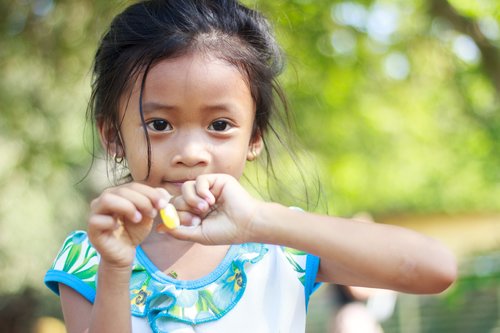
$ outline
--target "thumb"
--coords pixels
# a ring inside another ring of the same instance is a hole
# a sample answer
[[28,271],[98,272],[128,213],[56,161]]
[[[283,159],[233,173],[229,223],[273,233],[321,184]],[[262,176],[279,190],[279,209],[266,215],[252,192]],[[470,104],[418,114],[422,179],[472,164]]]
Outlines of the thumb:
[[203,235],[201,225],[191,226],[187,226],[181,225],[176,228],[167,230],[167,232],[175,238],[181,240],[190,241],[199,243],[207,245],[212,243]]

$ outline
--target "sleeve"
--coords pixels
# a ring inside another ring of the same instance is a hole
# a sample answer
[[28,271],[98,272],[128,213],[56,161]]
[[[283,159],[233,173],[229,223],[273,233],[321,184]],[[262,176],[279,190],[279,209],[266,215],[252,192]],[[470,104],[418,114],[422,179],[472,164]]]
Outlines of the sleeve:
[[[302,268],[299,270],[296,269],[297,272],[301,272],[305,273],[299,278],[305,287],[305,291],[306,309],[307,309],[308,304],[310,296],[321,286],[321,283],[317,282],[316,283],[316,279],[319,267],[320,259],[319,257],[314,255],[308,254],[302,251],[292,250],[294,249],[288,249],[288,253],[302,256],[306,256],[305,269]],[[300,207],[291,206],[290,209],[294,210],[303,211]],[[291,255],[288,258],[290,263],[297,268],[297,265],[290,259]]]
[[59,296],[59,283],[62,283],[72,288],[93,304],[96,292],[96,279],[99,260],[99,256],[97,252],[90,243],[86,232],[82,231],[75,231],[67,237],[51,267],[47,272],[44,279],[45,285]]
[[321,286],[321,282],[316,282],[317,273],[319,268],[320,258],[314,255],[307,254],[305,274],[305,288],[306,306],[306,310],[307,310],[309,299],[312,293],[313,293]]
[[321,283],[316,282],[316,277],[318,272],[319,266],[320,258],[314,255],[309,254],[303,251],[287,247],[282,247],[283,254],[284,254],[288,262],[296,273],[297,277],[304,287],[306,310],[308,305],[309,299],[311,295],[321,284]]

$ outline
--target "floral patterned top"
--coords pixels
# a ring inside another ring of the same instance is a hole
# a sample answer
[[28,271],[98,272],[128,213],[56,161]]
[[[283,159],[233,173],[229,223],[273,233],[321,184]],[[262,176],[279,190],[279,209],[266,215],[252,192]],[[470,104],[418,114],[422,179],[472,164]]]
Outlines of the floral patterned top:
[[[149,259],[140,246],[137,249],[130,282],[130,296],[133,332],[233,332],[305,332],[305,314],[309,297],[318,285],[315,282],[319,259],[304,252],[280,246],[253,243],[231,246],[225,257],[215,270],[203,278],[195,280],[178,280],[160,271]],[[65,241],[52,266],[45,275],[45,283],[54,293],[59,294],[59,282],[68,285],[92,303],[96,296],[97,271],[100,256],[90,243],[85,231],[74,231]]]

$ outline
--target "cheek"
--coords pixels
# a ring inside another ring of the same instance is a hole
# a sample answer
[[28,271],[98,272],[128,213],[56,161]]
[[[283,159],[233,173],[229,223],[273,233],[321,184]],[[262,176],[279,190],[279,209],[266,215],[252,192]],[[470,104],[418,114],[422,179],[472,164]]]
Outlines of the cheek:
[[222,163],[224,163],[224,168],[226,173],[232,174],[234,176],[238,178],[242,175],[246,164],[247,158],[247,146],[240,145],[237,149],[233,149],[226,152],[225,156],[226,157],[222,159]]
[[133,140],[128,141],[125,147],[125,152],[128,164],[129,170],[134,180],[141,180],[145,179],[148,173],[148,149],[146,139],[142,140],[143,134],[140,136],[135,136]]

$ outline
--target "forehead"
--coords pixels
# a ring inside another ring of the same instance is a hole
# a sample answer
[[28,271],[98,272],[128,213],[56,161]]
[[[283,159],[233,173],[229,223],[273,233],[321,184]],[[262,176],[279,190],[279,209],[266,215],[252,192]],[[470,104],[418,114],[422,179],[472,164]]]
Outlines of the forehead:
[[147,75],[146,84],[149,82],[153,83],[160,82],[168,83],[169,80],[174,80],[173,84],[183,82],[198,85],[223,83],[243,83],[248,86],[247,78],[238,67],[216,56],[202,52],[197,52],[174,58],[161,60],[152,66]]
[[182,103],[186,100],[202,100],[209,104],[228,100],[249,104],[254,104],[248,80],[240,68],[212,54],[203,52],[188,54],[178,57],[160,60],[148,69],[143,87],[144,72],[136,79],[131,94],[125,94],[130,98],[129,102],[135,103],[142,93],[143,102],[147,100],[164,100],[168,98],[168,102],[173,104]]

